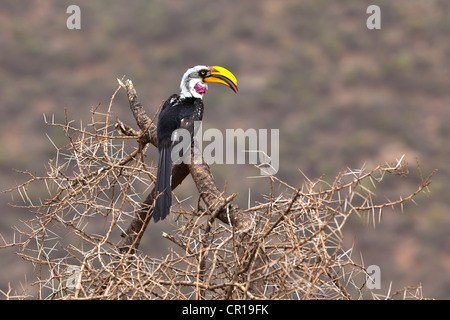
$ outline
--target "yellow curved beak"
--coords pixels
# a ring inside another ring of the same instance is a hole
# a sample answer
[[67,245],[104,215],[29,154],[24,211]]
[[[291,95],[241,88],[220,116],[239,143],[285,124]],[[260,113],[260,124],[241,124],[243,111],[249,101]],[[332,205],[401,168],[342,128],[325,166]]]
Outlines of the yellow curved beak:
[[203,80],[206,82],[212,82],[221,83],[229,87],[230,87],[236,94],[238,90],[236,77],[228,70],[222,67],[218,66],[212,66],[208,68],[211,72],[211,74]]

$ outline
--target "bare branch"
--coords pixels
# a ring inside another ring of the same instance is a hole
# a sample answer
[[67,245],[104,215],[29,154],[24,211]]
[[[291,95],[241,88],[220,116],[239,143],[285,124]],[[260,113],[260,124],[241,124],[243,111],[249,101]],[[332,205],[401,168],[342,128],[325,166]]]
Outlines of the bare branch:
[[[143,154],[146,147],[153,152],[156,141],[154,119],[147,116],[137,97],[131,81],[119,82],[127,94],[139,131],[117,120],[113,122],[114,93],[106,111],[99,106],[92,109],[91,125],[86,128],[74,126],[67,116],[64,124],[48,123],[63,130],[67,139],[66,146],[56,146],[56,157],[47,163],[45,176],[37,176],[24,170],[25,182],[3,192],[21,195],[13,206],[30,209],[30,218],[15,226],[12,241],[0,235],[0,248],[18,247],[18,255],[35,266],[38,298],[49,299],[343,299],[357,299],[371,294],[374,298],[422,298],[422,287],[410,287],[380,296],[366,286],[369,274],[364,266],[351,260],[352,248],[343,248],[342,228],[351,215],[363,213],[374,217],[390,207],[401,208],[427,190],[434,172],[427,176],[418,168],[420,179],[417,189],[409,195],[395,195],[395,200],[385,200],[376,188],[388,177],[406,177],[410,171],[402,158],[391,164],[380,165],[373,169],[348,169],[340,173],[332,183],[306,178],[303,186],[292,186],[274,176],[266,179],[271,189],[264,202],[244,210],[233,204],[235,193],[229,196],[217,186],[207,163],[174,165],[172,173],[172,188],[176,189],[187,176],[192,176],[198,191],[199,205],[195,210],[188,209],[181,203],[171,232],[161,235],[172,248],[166,256],[151,257],[138,250],[141,238],[150,220],[154,194],[152,190],[155,170],[143,162]],[[14,292],[10,289],[1,292],[8,300],[28,297],[26,292]],[[134,149],[127,154],[124,144],[133,142],[136,138]],[[45,191],[45,196],[36,197],[34,190]],[[276,194],[277,187],[284,187],[286,191]],[[142,190],[149,193],[142,202]]]

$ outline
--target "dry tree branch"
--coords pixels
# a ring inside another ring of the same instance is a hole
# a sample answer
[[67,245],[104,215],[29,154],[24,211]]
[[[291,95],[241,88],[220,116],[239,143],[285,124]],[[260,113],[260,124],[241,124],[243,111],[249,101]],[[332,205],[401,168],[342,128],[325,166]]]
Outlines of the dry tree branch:
[[[66,115],[65,124],[47,123],[63,130],[68,142],[65,146],[57,147],[57,156],[47,164],[47,175],[38,176],[23,170],[26,181],[2,193],[18,193],[23,203],[11,205],[30,211],[30,218],[14,228],[14,237],[11,242],[1,235],[2,247],[17,247],[22,258],[36,267],[37,279],[33,284],[37,289],[36,297],[44,299],[336,299],[359,299],[368,291],[375,298],[381,298],[365,286],[369,275],[366,268],[351,259],[351,249],[343,249],[341,230],[350,215],[364,213],[374,216],[389,207],[400,207],[428,189],[433,173],[424,178],[419,165],[420,182],[417,190],[396,200],[375,201],[377,194],[366,186],[379,186],[387,175],[404,176],[409,172],[403,158],[391,165],[381,165],[373,169],[345,170],[330,184],[320,179],[314,181],[307,179],[303,187],[292,186],[274,176],[267,180],[271,188],[265,202],[244,210],[232,203],[236,194],[227,195],[216,186],[210,167],[205,163],[173,165],[172,188],[176,188],[191,174],[199,193],[199,208],[186,210],[181,203],[171,232],[162,235],[172,247],[167,255],[156,258],[139,251],[140,240],[150,220],[154,197],[153,186],[155,168],[146,166],[142,158],[148,146],[156,146],[155,114],[152,119],[146,114],[131,82],[127,79],[114,93],[106,111],[101,112],[100,105],[92,109],[91,126],[76,128]],[[139,131],[117,119],[112,123],[114,98],[121,88],[125,89]],[[403,294],[405,298],[421,298],[421,288],[407,288],[385,296],[392,299]],[[127,154],[123,145],[136,138],[135,148]],[[14,298],[20,295],[9,290],[2,293],[8,298]],[[284,192],[275,194],[276,187],[286,188]],[[37,198],[35,190],[47,192]],[[141,201],[142,190],[150,193]],[[194,147],[191,152],[200,152]]]

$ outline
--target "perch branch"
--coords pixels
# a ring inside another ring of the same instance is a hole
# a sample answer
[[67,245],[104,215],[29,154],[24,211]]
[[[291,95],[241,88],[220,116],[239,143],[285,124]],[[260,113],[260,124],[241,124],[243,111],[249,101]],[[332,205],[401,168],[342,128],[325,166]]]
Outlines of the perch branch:
[[[172,181],[171,186],[173,190],[182,183],[189,173],[191,174],[202,199],[205,203],[211,212],[215,212],[218,219],[227,224],[231,223],[235,227],[239,229],[246,229],[250,224],[249,214],[232,205],[231,205],[219,190],[215,182],[209,165],[204,162],[203,157],[201,157],[202,161],[199,165],[194,163],[188,164],[183,163],[174,165],[172,169]],[[138,100],[136,91],[130,79],[123,82],[118,80],[120,85],[126,90],[131,110],[138,126],[140,127],[140,132],[133,129],[119,120],[116,123],[116,129],[124,135],[133,136],[138,136],[139,144],[145,144],[150,143],[157,147],[156,127],[153,121],[156,116],[152,119],[147,115],[142,105]],[[124,252],[134,252],[139,246],[141,238],[152,216],[152,205],[155,198],[154,188],[146,198],[127,229],[122,235],[125,239],[125,244],[123,248]],[[193,153],[202,152],[195,147],[191,149]]]

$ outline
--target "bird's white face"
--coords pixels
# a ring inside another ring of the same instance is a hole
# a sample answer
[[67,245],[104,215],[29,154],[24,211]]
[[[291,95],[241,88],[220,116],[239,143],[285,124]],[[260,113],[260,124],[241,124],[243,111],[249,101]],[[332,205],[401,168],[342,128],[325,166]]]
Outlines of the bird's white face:
[[207,92],[208,86],[206,82],[204,82],[205,77],[210,74],[210,72],[207,66],[196,66],[187,70],[183,76],[180,85],[181,92],[180,96],[183,98],[191,97],[198,98],[202,99],[204,94]]
[[182,78],[180,85],[181,92],[180,96],[183,98],[193,97],[202,99],[204,94],[207,92],[208,88],[207,83],[212,82],[220,83],[225,85],[232,89],[236,93],[238,89],[237,86],[237,82],[235,76],[225,68],[217,66],[206,66],[200,65],[191,68],[186,71]]

